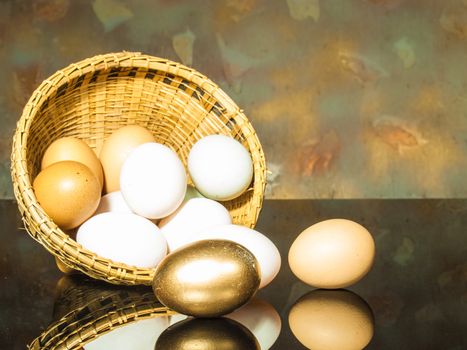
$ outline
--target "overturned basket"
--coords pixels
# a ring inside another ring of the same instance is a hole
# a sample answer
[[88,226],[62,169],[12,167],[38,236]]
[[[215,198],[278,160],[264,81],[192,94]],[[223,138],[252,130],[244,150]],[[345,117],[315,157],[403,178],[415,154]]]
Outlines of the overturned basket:
[[262,204],[265,185],[265,159],[260,143],[252,126],[237,105],[220,89],[206,77],[192,69],[171,61],[138,53],[123,52],[96,56],[71,65],[48,78],[37,88],[26,105],[17,126],[13,141],[11,169],[14,191],[25,226],[30,235],[68,267],[81,271],[90,276],[117,284],[150,284],[155,270],[137,268],[102,258],[83,248],[58,227],[42,209],[33,192],[32,182],[39,171],[42,157],[46,149],[55,139],[66,136],[72,136],[85,140],[98,154],[106,137],[122,126],[136,124],[145,127],[153,133],[157,141],[168,146],[178,153],[185,166],[190,148],[198,139],[211,134],[223,134],[232,136],[243,144],[251,153],[254,169],[254,179],[249,189],[238,198],[223,203],[229,210],[235,223],[251,227],[255,226]]

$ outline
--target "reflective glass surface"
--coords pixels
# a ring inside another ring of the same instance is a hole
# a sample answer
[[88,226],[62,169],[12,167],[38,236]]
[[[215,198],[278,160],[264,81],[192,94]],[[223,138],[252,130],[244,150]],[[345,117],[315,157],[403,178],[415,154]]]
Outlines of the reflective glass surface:
[[[149,287],[120,287],[90,280],[84,276],[66,277],[57,270],[53,257],[24,232],[16,204],[12,201],[0,201],[0,222],[2,243],[0,247],[0,345],[2,349],[24,349],[29,345],[34,349],[178,349],[201,344],[203,349],[260,349],[359,348],[369,341],[367,349],[438,349],[459,350],[467,348],[467,247],[465,238],[467,225],[467,200],[266,200],[256,229],[269,236],[282,253],[282,268],[276,279],[267,287],[259,291],[250,303],[221,319],[188,319],[160,305]],[[288,249],[298,234],[313,223],[335,217],[352,219],[367,227],[375,239],[377,252],[374,267],[364,279],[345,290],[317,290],[299,281],[290,271],[287,261]]]

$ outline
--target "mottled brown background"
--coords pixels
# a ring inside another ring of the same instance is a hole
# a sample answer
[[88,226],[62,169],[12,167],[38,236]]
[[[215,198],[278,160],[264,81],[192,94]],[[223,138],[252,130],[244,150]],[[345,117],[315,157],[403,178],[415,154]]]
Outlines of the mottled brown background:
[[1,0],[0,9],[0,198],[12,198],[9,168],[10,139],[23,106],[34,89],[47,76],[72,62],[100,53],[124,50],[138,51],[179,61],[198,69],[220,85],[244,110],[256,128],[265,150],[271,175],[267,192],[268,198],[372,198],[467,197],[467,139],[467,0],[401,0],[227,0],[223,1],[153,0],[75,0]]

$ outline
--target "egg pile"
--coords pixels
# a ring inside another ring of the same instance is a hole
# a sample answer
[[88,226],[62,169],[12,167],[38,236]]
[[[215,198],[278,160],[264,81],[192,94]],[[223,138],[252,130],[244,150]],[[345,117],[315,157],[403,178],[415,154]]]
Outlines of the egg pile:
[[[190,186],[185,168],[177,153],[167,146],[156,142],[151,132],[136,124],[119,128],[105,140],[98,156],[83,140],[72,137],[64,137],[54,141],[44,153],[40,172],[32,183],[38,202],[55,223],[72,236],[76,233],[76,241],[85,248],[104,258],[120,263],[141,268],[156,269],[154,287],[155,293],[162,303],[195,316],[215,316],[232,311],[247,301],[256,291],[272,281],[280,269],[281,259],[276,246],[264,235],[252,229],[232,224],[230,213],[220,202],[236,198],[248,189],[253,178],[253,165],[250,153],[242,144],[230,137],[222,135],[206,136],[194,144],[188,156],[187,169],[194,186]],[[186,306],[198,304],[209,304],[216,286],[231,286],[224,299],[219,301],[220,309],[204,308],[193,310]],[[183,298],[177,287],[184,282]],[[200,294],[200,288],[208,288],[207,292]],[[240,283],[231,283],[236,278]]]

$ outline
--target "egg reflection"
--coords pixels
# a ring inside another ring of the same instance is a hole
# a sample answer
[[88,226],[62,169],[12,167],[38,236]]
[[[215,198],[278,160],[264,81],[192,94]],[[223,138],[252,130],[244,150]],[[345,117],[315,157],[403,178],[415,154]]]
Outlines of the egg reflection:
[[[231,313],[224,316],[225,317],[237,321],[248,329],[256,338],[262,350],[267,350],[271,348],[276,341],[280,334],[281,328],[281,319],[277,311],[272,305],[265,301],[255,297],[245,305]],[[170,325],[173,325],[188,318],[186,315],[178,314],[170,315]]]
[[363,299],[354,293],[346,290],[315,290],[306,294],[297,301],[290,310],[289,317],[289,325],[292,332],[299,341],[305,346],[310,349],[317,350],[338,349],[343,350],[351,350],[362,349],[367,346],[373,337],[374,329],[374,318],[370,307]]
[[281,319],[275,308],[270,304],[263,300],[255,298],[242,307],[227,315],[225,317],[232,319],[240,323],[249,329],[257,339],[262,350],[267,350],[271,348],[276,341],[280,334],[281,328]]
[[185,350],[189,349],[204,350],[218,349],[227,350],[251,350],[260,349],[258,342],[252,333],[244,326],[237,322],[230,319],[224,318],[203,319],[197,318],[189,318],[169,327],[161,334],[156,343],[155,350]]

